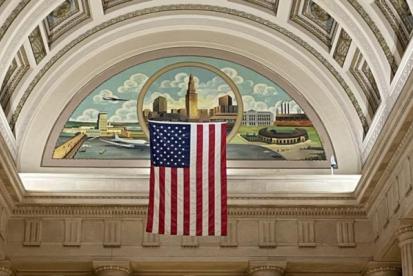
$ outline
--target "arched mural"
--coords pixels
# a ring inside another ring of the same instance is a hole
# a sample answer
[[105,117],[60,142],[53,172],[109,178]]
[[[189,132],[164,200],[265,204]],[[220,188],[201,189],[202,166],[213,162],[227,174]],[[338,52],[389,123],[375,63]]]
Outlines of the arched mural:
[[228,153],[228,160],[285,160],[289,161],[326,160],[326,154],[320,138],[313,124],[299,104],[274,82],[260,74],[239,64],[225,60],[207,57],[191,56],[177,56],[156,59],[133,66],[107,79],[92,91],[74,110],[65,124],[55,144],[52,159],[130,160],[149,159],[149,149],[146,128],[146,120],[193,121],[226,121],[230,126]]

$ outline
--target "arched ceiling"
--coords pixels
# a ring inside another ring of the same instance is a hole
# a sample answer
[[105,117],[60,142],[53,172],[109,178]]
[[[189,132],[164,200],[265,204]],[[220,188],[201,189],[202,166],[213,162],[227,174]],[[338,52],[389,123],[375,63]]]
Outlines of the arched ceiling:
[[[196,0],[192,1],[164,0],[139,1],[135,0],[111,0],[23,1],[2,0],[0,4],[0,78],[2,85],[0,93],[2,133],[21,172],[50,172],[57,169],[41,167],[41,159],[49,134],[65,106],[95,77],[108,71],[114,65],[152,51],[190,47],[238,55],[255,62],[274,73],[274,80],[288,91],[296,90],[316,112],[330,139],[340,166],[337,173],[352,174],[359,173],[398,95],[411,67],[408,62],[412,51],[408,44],[413,24],[409,1],[375,0],[362,1],[298,0],[285,1],[273,0]],[[60,168],[61,172],[79,172],[83,169]],[[329,170],[316,171],[322,175]]]

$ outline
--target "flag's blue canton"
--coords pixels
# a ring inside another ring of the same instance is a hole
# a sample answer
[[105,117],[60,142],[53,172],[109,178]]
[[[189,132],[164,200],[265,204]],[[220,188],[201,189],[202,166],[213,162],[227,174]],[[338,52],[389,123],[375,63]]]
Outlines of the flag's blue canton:
[[155,166],[166,167],[189,167],[190,163],[190,125],[184,124],[170,124],[149,122],[150,136],[151,163]]

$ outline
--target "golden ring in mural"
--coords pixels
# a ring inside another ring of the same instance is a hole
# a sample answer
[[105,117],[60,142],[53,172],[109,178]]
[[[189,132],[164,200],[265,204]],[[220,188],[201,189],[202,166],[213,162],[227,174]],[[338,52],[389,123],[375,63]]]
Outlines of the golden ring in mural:
[[230,132],[227,137],[227,142],[228,144],[231,140],[237,133],[242,121],[243,109],[243,104],[241,95],[237,86],[234,81],[221,70],[211,65],[205,63],[197,62],[179,62],[164,67],[151,76],[145,83],[140,92],[137,101],[137,112],[138,120],[143,131],[148,138],[149,136],[149,132],[148,128],[143,111],[144,98],[147,93],[149,89],[156,80],[163,75],[175,69],[187,67],[192,67],[204,69],[216,74],[226,82],[234,94],[238,107],[238,111],[234,126]]

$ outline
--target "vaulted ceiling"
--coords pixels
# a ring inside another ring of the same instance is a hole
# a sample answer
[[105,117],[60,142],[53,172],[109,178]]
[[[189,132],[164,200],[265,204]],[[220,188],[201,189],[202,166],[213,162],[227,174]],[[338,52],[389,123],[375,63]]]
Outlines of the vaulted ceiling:
[[[148,53],[161,52],[163,56],[174,56],[180,48],[187,52],[200,51],[205,55],[209,52],[218,57],[227,55],[238,56],[254,62],[273,73],[273,79],[288,92],[296,91],[317,114],[330,139],[339,165],[338,174],[359,175],[389,116],[412,69],[410,36],[413,29],[412,4],[409,0],[370,0],[366,1],[294,0],[289,1],[269,0],[196,0],[192,1],[164,0],[74,0],[58,1],[2,0],[0,4],[0,85],[0,130],[18,170],[34,184],[33,173],[68,173],[73,177],[75,173],[102,173],[102,168],[47,168],[40,165],[48,137],[61,113],[72,99],[97,76],[109,74],[114,66]],[[299,174],[320,176],[329,173],[328,169],[293,171]],[[133,170],[112,168],[115,174],[130,174]],[[281,170],[275,167],[268,173],[273,175]],[[356,177],[342,183],[358,183]],[[340,191],[353,190],[347,186]],[[247,172],[253,176],[257,172]]]

